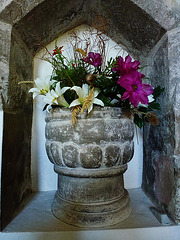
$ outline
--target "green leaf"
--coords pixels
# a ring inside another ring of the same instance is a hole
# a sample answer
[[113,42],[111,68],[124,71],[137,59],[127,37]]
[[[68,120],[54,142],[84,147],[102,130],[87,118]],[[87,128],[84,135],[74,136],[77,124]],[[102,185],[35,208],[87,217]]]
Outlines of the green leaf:
[[161,110],[160,104],[155,102],[151,102],[153,103],[149,103],[149,107],[153,109],[160,110]]
[[162,87],[158,86],[154,89],[153,95],[155,99],[160,96],[161,93],[164,92],[165,88],[160,88]]
[[146,107],[142,107],[142,106],[138,108],[138,111],[141,112],[145,113],[149,111],[150,110]]
[[113,106],[113,104],[111,104],[109,98],[105,96],[101,91],[98,96],[99,99],[103,101],[101,102],[103,102],[105,106]]
[[138,114],[134,114],[134,123],[141,129],[142,128],[144,123],[144,119],[140,118]]

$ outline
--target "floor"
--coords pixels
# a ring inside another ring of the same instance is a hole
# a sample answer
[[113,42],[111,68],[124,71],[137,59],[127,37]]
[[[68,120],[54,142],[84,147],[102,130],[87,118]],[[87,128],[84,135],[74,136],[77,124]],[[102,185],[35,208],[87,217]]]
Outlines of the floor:
[[143,192],[142,189],[128,189],[131,201],[132,212],[128,219],[116,225],[107,228],[99,229],[81,229],[61,222],[52,215],[51,210],[51,204],[55,192],[53,191],[33,193],[25,206],[17,216],[0,234],[0,239],[5,240],[54,240],[58,239],[63,240],[114,240],[118,239],[125,240],[171,240],[180,240],[180,226],[172,224],[168,226],[163,226],[155,217],[149,209],[153,206],[151,202]]

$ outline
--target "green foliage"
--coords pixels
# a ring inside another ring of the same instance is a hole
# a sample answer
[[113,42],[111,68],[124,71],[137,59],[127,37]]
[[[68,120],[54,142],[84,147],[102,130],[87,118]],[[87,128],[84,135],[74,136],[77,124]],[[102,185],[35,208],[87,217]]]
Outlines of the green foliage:
[[[84,83],[89,83],[90,87],[99,88],[100,90],[98,97],[104,104],[106,106],[117,106],[130,112],[134,117],[134,123],[141,129],[145,121],[148,121],[148,117],[152,115],[148,112],[152,112],[155,108],[155,110],[160,110],[160,104],[155,101],[165,89],[159,86],[155,88],[153,93],[154,101],[145,106],[134,107],[128,99],[124,100],[121,100],[121,96],[125,93],[126,89],[117,84],[118,78],[120,77],[119,72],[115,72],[114,69],[119,67],[117,62],[119,58],[119,56],[114,59],[111,57],[104,68],[100,65],[92,65],[92,60],[88,59],[89,55],[82,49],[78,48],[79,52],[76,48],[75,56],[74,60],[69,60],[63,55],[61,51],[62,47],[58,48],[56,42],[53,53],[49,59],[46,59],[46,61],[50,62],[53,68],[52,81],[51,89],[55,90],[57,82],[61,82],[60,83],[61,88],[66,87],[80,86],[81,88]],[[68,91],[63,94],[65,98],[69,104],[77,97],[75,91]],[[78,58],[76,54],[81,54]],[[48,105],[46,105],[44,109],[46,109]],[[146,66],[140,68],[141,70]],[[93,57],[90,58],[93,59]],[[146,77],[143,78],[146,79]]]
[[149,103],[149,107],[152,109],[159,110],[161,110],[160,104],[156,102],[151,102],[153,103]]
[[144,123],[144,119],[137,114],[134,114],[134,123],[141,129],[143,127]]
[[155,88],[154,89],[153,95],[155,100],[156,100],[156,98],[160,96],[160,94],[164,92],[165,88],[160,88],[162,87],[158,86]]

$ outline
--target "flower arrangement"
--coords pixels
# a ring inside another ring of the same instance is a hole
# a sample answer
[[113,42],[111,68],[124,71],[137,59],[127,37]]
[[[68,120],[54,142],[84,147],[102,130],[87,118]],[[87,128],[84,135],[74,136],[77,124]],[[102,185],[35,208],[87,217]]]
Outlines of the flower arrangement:
[[[94,105],[117,107],[121,108],[126,112],[130,113],[134,118],[134,122],[140,129],[146,121],[154,125],[158,125],[158,119],[153,110],[160,110],[160,106],[157,102],[157,99],[164,89],[159,86],[155,88],[148,84],[143,82],[145,75],[141,73],[140,62],[136,60],[134,62],[128,54],[124,60],[122,56],[117,56],[106,61],[105,44],[105,39],[101,33],[96,32],[96,45],[98,46],[98,50],[94,51],[89,50],[89,38],[79,41],[76,34],[73,35],[74,42],[72,41],[74,52],[74,58],[69,60],[63,53],[63,46],[57,46],[57,42],[52,53],[47,50],[49,56],[43,59],[47,61],[52,65],[53,71],[51,76],[44,79],[37,78],[35,81],[35,86],[28,91],[33,93],[33,99],[38,95],[44,95],[44,100],[46,103],[44,109],[50,110],[50,108],[59,107],[69,107],[72,111],[72,123],[73,125],[77,123],[78,115],[84,112],[88,114],[92,111]],[[81,45],[84,40],[84,46]]]

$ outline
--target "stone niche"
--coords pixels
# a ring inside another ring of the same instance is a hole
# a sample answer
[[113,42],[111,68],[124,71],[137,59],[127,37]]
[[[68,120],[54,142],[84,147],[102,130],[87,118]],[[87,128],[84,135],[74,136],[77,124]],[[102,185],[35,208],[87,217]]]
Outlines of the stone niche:
[[148,65],[146,70],[151,82],[155,86],[160,85],[165,87],[165,91],[160,99],[162,108],[159,126],[155,128],[148,126],[144,126],[144,150],[143,189],[160,208],[167,212],[176,223],[180,223],[180,202],[177,198],[180,194],[180,109],[180,44],[179,11],[174,11],[170,4],[166,5],[166,1],[126,0],[65,0],[1,0],[0,7],[0,36],[1,40],[0,49],[0,107],[4,112],[4,118],[1,185],[1,230],[5,227],[12,219],[23,202],[31,193],[31,175],[30,171],[31,159],[31,136],[32,114],[32,101],[31,96],[27,94],[27,85],[19,86],[17,82],[33,80],[33,69],[32,64],[33,56],[42,48],[61,34],[82,24],[86,24],[101,30],[112,39],[123,46],[133,57],[140,60],[144,65]]

